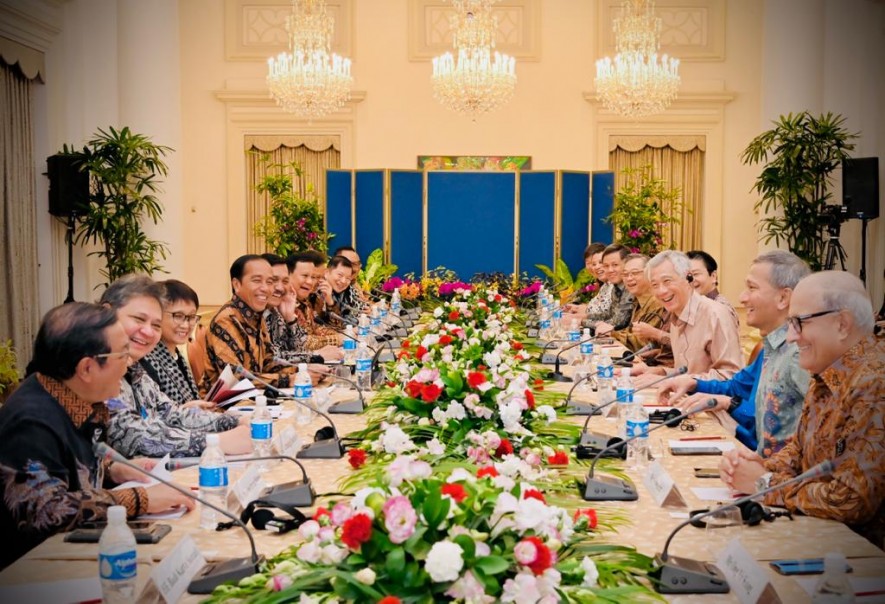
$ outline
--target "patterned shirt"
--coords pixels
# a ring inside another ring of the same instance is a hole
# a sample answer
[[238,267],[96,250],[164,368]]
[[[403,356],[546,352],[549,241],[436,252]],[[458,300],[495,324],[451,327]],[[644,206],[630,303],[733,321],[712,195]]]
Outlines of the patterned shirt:
[[199,399],[199,394],[197,386],[189,365],[179,351],[175,349],[174,355],[164,343],[160,342],[139,363],[156,383],[165,395],[169,397],[175,403],[180,404]]
[[295,363],[310,362],[310,352],[306,350],[307,334],[296,320],[289,324],[277,309],[268,309],[264,311],[263,317],[274,351],[274,357],[280,357]]
[[670,328],[670,338],[676,367],[686,366],[689,374],[701,379],[728,379],[739,371],[743,364],[737,327],[730,318],[724,306],[696,293],[692,292],[688,302],[678,317],[672,320]]
[[365,301],[361,294],[362,290],[352,284],[341,293],[333,292],[333,296],[336,305],[340,310],[342,317],[349,319],[357,319],[359,314],[367,310],[369,305]]
[[585,311],[587,317],[590,317],[606,311],[611,307],[612,301],[612,297],[614,286],[609,283],[603,283],[596,296],[591,300],[587,304]]
[[[645,296],[633,297],[632,302],[632,311],[629,323],[642,322],[656,328],[661,328],[664,322],[665,311],[660,302],[655,296],[649,294]],[[622,329],[612,332],[612,336],[632,351],[639,350],[650,341],[633,334],[632,329],[629,325],[626,329]]]
[[222,306],[210,322],[206,339],[206,368],[200,388],[202,394],[206,395],[227,365],[243,367],[260,378],[280,388],[288,387],[295,368],[285,366],[274,361],[274,347],[261,313],[254,311],[238,297],[234,296],[230,302]]
[[307,333],[306,346],[309,350],[317,350],[328,345],[335,346],[339,346],[341,342],[341,336],[334,330],[325,326],[318,325],[315,320],[315,312],[312,306],[304,302],[299,301],[295,309],[296,319],[301,328]]
[[582,323],[586,327],[595,327],[598,322],[605,322],[613,326],[614,329],[624,329],[629,323],[633,307],[633,296],[626,290],[626,286],[622,283],[614,285],[610,284],[610,302],[608,306],[597,310],[595,308],[591,311],[588,303],[588,311]]
[[139,455],[150,457],[162,457],[167,454],[176,457],[195,457],[201,455],[205,445],[206,433],[225,431],[236,427],[239,421],[236,417],[198,408],[183,409],[166,396],[139,364],[130,368],[121,384],[120,397],[108,401],[111,417],[108,429],[108,441],[118,452],[127,457]]
[[813,376],[795,435],[779,452],[764,462],[765,469],[773,473],[770,484],[776,486],[826,460],[832,460],[838,465],[832,475],[800,483],[765,496],[764,504],[780,506],[812,516],[833,519],[844,523],[881,548],[885,531],[885,428],[885,340],[869,334],[820,374]]

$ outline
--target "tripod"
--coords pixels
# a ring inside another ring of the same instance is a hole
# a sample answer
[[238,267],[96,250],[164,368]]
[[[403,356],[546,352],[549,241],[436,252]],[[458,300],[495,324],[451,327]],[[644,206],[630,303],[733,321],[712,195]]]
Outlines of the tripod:
[[830,235],[825,247],[825,258],[823,270],[834,270],[837,257],[841,266],[841,270],[845,271],[846,267],[845,263],[846,259],[846,253],[840,242],[839,236],[838,232],[834,234],[831,229]]

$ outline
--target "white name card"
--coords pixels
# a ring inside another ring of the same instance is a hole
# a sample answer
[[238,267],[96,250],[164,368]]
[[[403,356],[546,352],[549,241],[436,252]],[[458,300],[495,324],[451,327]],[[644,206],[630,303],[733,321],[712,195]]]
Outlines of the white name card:
[[301,445],[301,440],[294,427],[290,425],[279,432],[275,439],[275,447],[280,455],[294,456],[300,451]]
[[733,539],[723,551],[716,564],[725,576],[732,591],[742,604],[755,604],[759,603],[772,604],[777,604],[781,602],[769,580],[766,570],[756,562],[752,556],[743,546],[738,539]]
[[687,503],[670,475],[657,459],[649,465],[643,480],[645,486],[648,490],[657,504],[662,507],[687,507]]
[[174,548],[151,572],[151,579],[166,602],[170,604],[177,602],[184,594],[191,580],[206,564],[205,560],[190,535],[185,535]]
[[240,478],[233,486],[232,490],[241,507],[244,508],[252,501],[257,498],[266,486],[260,475],[257,463],[250,463],[245,471]]

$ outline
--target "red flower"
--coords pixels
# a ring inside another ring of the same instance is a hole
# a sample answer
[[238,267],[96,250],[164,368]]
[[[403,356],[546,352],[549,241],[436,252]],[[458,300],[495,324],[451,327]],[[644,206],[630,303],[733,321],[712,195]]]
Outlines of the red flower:
[[452,341],[453,339],[450,335],[446,334],[442,334],[439,339],[439,343],[441,346],[445,346],[449,345]]
[[430,403],[434,402],[438,399],[442,392],[442,388],[434,384],[427,384],[422,387],[421,392],[421,398],[426,402]]
[[568,465],[569,459],[567,453],[561,450],[554,452],[556,453],[548,458],[548,463],[552,465]]
[[312,519],[318,522],[318,523],[323,524],[322,520],[324,517],[330,520],[331,516],[330,510],[324,507],[318,507],[313,516],[312,515]]
[[494,297],[494,301],[497,302],[501,302],[503,298],[502,297],[500,294],[496,294]]
[[502,438],[500,444],[495,451],[495,455],[499,457],[513,453],[513,448],[511,442],[506,438]]
[[490,477],[494,477],[498,476],[498,472],[494,466],[486,466],[478,469],[477,474],[477,478],[480,478],[488,476]]
[[388,380],[386,383],[386,385],[390,388],[392,388],[396,386],[396,382],[395,382],[392,380]]
[[401,604],[401,600],[394,596],[386,596],[377,602],[379,604]]
[[524,347],[522,343],[517,341],[513,341],[510,346],[515,350],[522,350],[525,348]]
[[485,374],[480,372],[469,372],[467,378],[468,383],[471,388],[478,388],[479,386],[487,381]]
[[539,378],[536,378],[534,381],[534,385],[537,386],[542,386],[543,384],[543,379]]
[[459,319],[460,317],[460,313],[456,310],[454,310],[449,313],[448,317],[449,321],[455,321]]
[[361,467],[365,464],[367,456],[365,451],[361,449],[351,449],[347,451],[348,455],[348,462],[355,470]]
[[537,536],[531,536],[522,540],[531,542],[535,546],[536,552],[536,556],[535,560],[527,565],[535,575],[540,575],[553,565],[553,555],[549,548]]
[[535,409],[535,399],[533,394],[530,390],[526,389],[524,394],[526,398],[527,404],[529,409]]
[[411,356],[410,355],[408,351],[403,349],[404,350],[401,350],[398,356],[398,359],[402,360],[403,359],[407,359]]
[[408,395],[412,398],[419,398],[422,392],[423,385],[419,382],[413,380],[406,383],[406,391]]
[[598,522],[597,513],[595,509],[591,508],[583,508],[575,511],[574,518],[576,524],[582,516],[586,517],[588,524],[587,523],[588,528],[593,529],[597,528]]
[[372,531],[372,521],[369,516],[363,513],[359,513],[351,517],[345,521],[342,528],[341,541],[352,550],[359,550],[361,544],[366,542],[370,539]]
[[422,346],[418,346],[418,347],[415,352],[415,358],[420,361],[423,357],[428,352],[426,348]]
[[411,344],[409,340],[403,340],[401,343],[401,347],[404,348],[410,348],[411,346]]
[[442,495],[448,495],[457,502],[460,503],[467,497],[467,493],[462,485],[454,483],[442,485],[441,492]]
[[531,498],[536,499],[546,504],[546,500],[542,492],[538,490],[534,489],[527,489],[523,494],[523,500]]

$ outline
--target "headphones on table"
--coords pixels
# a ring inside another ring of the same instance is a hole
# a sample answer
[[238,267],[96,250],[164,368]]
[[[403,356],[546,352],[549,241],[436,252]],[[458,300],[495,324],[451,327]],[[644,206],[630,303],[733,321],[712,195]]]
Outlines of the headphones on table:
[[[793,519],[791,512],[787,510],[772,510],[755,501],[748,501],[737,505],[740,510],[743,523],[749,526],[758,526],[762,521],[771,522],[780,517],[787,517],[791,522]],[[698,528],[705,528],[707,525],[704,519],[695,518],[697,515],[708,512],[710,509],[702,509],[690,511],[691,525]]]
[[[248,525],[250,521],[254,529],[272,531],[282,534],[296,529],[307,521],[307,517],[298,509],[285,503],[258,499],[249,503],[241,514],[240,518],[243,523]],[[216,530],[220,531],[230,529],[236,524],[233,522],[218,523]],[[282,510],[291,516],[290,518],[278,516],[269,508],[276,508]]]

